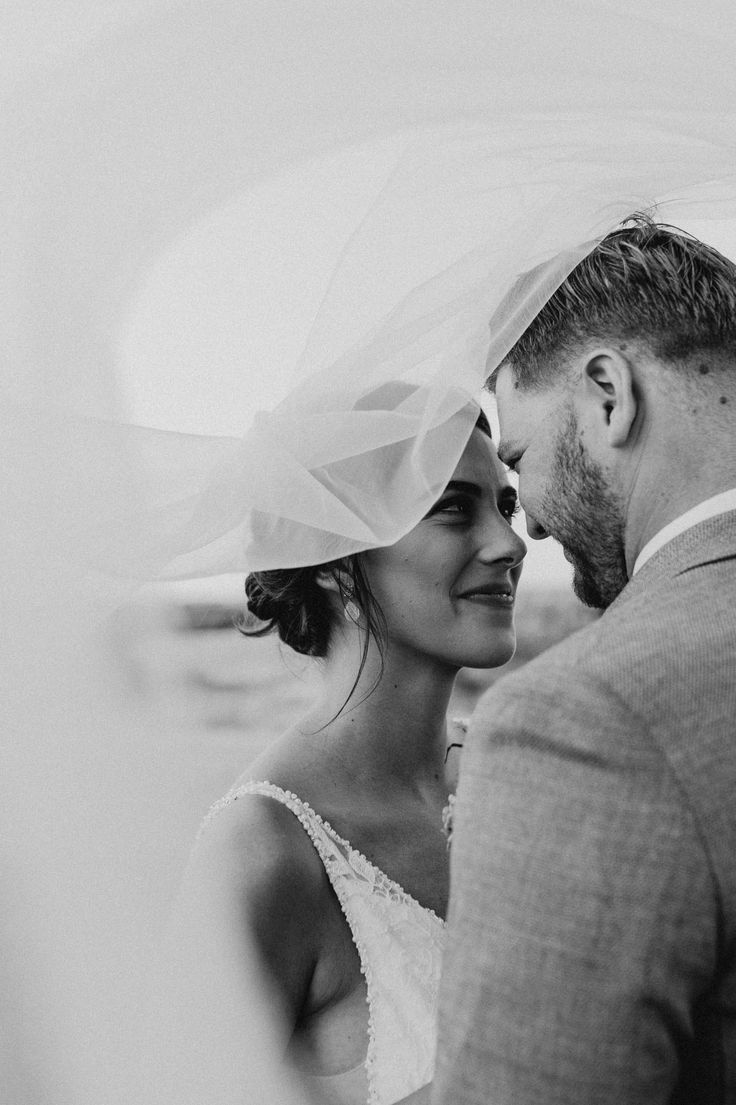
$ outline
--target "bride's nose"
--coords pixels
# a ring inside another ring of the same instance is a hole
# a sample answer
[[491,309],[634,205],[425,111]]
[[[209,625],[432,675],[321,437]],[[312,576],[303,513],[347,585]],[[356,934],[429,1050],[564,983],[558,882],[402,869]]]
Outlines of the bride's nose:
[[505,561],[510,569],[520,565],[527,553],[527,546],[523,539],[512,527],[507,520],[499,518],[487,526],[482,546],[479,550],[479,556],[486,563],[494,563],[500,561]]

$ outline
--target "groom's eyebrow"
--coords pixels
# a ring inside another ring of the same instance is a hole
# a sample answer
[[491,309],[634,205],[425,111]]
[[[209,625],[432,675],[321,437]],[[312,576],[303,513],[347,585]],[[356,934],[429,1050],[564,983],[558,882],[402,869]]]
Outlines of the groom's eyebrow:
[[519,452],[519,445],[513,441],[501,440],[497,447],[497,454],[502,463],[509,467]]

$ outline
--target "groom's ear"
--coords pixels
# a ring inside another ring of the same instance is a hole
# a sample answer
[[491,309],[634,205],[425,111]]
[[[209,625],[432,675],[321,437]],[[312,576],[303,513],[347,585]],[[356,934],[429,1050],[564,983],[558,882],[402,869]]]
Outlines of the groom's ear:
[[630,441],[639,407],[631,364],[624,354],[613,348],[601,348],[586,354],[582,375],[582,386],[586,403],[592,411],[594,423],[598,424],[609,446],[616,448],[623,447]]

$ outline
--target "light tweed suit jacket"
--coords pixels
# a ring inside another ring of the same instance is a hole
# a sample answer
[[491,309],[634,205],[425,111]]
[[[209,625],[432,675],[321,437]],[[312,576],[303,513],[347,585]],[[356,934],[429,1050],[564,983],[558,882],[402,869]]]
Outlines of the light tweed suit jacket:
[[700,523],[656,552],[601,618],[496,685],[479,704],[464,753],[452,845],[451,907],[440,1006],[439,1047],[433,1101],[445,1105],[734,1105],[736,1101],[736,511]]

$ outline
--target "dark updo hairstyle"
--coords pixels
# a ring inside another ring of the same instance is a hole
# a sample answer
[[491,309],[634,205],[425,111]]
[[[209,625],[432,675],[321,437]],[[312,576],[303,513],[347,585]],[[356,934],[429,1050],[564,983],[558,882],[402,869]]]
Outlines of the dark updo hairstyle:
[[[339,596],[344,608],[350,601],[358,606],[365,624],[363,647],[359,669],[346,704],[352,696],[365,666],[371,637],[376,643],[383,663],[386,635],[385,617],[371,590],[358,553],[330,562],[312,566],[258,571],[248,574],[245,583],[248,613],[262,624],[253,626],[243,621],[238,627],[244,635],[258,637],[277,632],[281,641],[299,653],[317,658],[327,656],[335,611],[329,593],[319,582],[320,577],[331,577],[337,585]],[[490,439],[491,429],[486,414],[480,409],[475,426]]]
[[358,606],[365,619],[367,634],[375,638],[380,648],[384,638],[384,617],[372,593],[357,554],[328,563],[292,569],[276,569],[249,573],[245,582],[248,612],[264,624],[256,628],[241,627],[241,631],[247,636],[263,636],[275,631],[283,642],[299,653],[321,659],[327,655],[334,614],[328,591],[319,583],[319,577],[332,577],[344,607],[350,601]]
[[318,581],[319,577],[331,577],[337,585],[344,608],[350,601],[358,606],[365,623],[360,664],[349,694],[335,717],[339,715],[353,696],[366,664],[371,638],[377,643],[381,660],[380,670],[370,694],[382,677],[385,642],[385,618],[372,593],[357,554],[324,564],[293,569],[276,569],[250,573],[245,580],[248,613],[265,624],[252,628],[241,622],[239,629],[244,635],[260,637],[277,631],[280,640],[299,653],[317,658],[327,656],[335,613],[328,591]]

